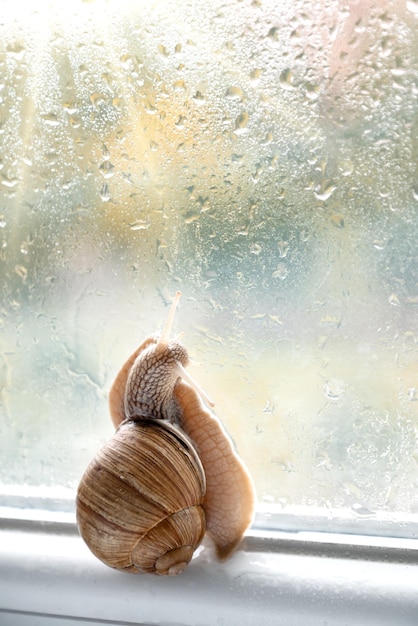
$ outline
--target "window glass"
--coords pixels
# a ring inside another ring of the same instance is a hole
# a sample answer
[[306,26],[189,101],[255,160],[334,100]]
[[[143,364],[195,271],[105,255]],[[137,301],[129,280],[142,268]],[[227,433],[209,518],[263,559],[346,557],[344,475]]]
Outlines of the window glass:
[[176,289],[184,293],[174,324],[194,359],[202,364],[192,374],[207,391],[253,475],[260,501],[286,509],[301,506],[349,510],[353,516],[418,512],[418,324],[418,2],[324,0],[314,3],[291,0],[208,0],[153,2],[78,2],[68,3],[4,3],[0,20],[0,106],[1,366],[0,473],[3,484],[74,488],[91,457],[112,433],[107,407],[107,391],[119,367],[142,339],[160,327]]

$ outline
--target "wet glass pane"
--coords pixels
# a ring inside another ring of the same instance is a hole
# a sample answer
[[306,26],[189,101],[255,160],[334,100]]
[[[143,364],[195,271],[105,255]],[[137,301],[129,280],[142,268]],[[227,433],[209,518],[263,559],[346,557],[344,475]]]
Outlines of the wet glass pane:
[[1,366],[0,471],[3,485],[60,486],[74,488],[93,453],[112,433],[107,407],[107,391],[120,365],[142,339],[160,327],[176,289],[184,292],[174,325],[199,365],[192,374],[208,392],[255,479],[259,501],[288,508],[304,506],[367,512],[369,517],[384,512],[418,513],[418,321],[418,3],[380,0],[354,3],[244,0],[109,2],[37,3],[23,11],[20,2],[3,4],[0,22],[0,106]]

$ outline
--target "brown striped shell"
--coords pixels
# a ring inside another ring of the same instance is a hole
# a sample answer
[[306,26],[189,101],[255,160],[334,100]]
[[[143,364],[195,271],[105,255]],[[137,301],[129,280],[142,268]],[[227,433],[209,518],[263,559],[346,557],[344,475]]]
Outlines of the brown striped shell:
[[77,520],[81,535],[94,554],[108,566],[133,572],[145,572],[170,575],[180,573],[191,559],[194,551],[201,541],[205,532],[205,515],[201,505],[205,492],[205,477],[199,458],[189,441],[180,431],[163,420],[143,419],[139,421],[128,420],[122,423],[113,437],[98,453],[85,472],[79,486],[77,496]]

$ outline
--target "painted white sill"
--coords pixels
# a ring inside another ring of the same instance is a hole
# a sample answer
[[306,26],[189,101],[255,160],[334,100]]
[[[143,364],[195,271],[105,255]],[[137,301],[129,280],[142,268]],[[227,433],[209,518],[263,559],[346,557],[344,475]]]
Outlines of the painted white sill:
[[170,626],[231,625],[250,626],[418,626],[418,547],[415,540],[383,539],[371,541],[370,537],[331,535],[324,533],[278,533],[270,531],[251,531],[240,549],[226,564],[211,561],[209,549],[204,549],[181,575],[173,578],[125,574],[109,569],[94,558],[79,537],[74,523],[65,515],[53,521],[18,520],[4,514],[0,524],[0,625],[5,626],[64,626],[78,624],[136,624]]

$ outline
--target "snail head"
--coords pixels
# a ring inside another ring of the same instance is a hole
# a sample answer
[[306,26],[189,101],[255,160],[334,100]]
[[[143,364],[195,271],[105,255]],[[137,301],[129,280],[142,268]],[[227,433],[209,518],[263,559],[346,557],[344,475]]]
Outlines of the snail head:
[[125,414],[128,419],[151,417],[158,419],[165,419],[173,423],[177,421],[177,411],[176,401],[173,394],[174,388],[180,378],[189,383],[210,406],[214,404],[193,380],[184,368],[191,363],[187,350],[178,339],[169,340],[176,307],[182,292],[177,292],[164,327],[160,336],[144,350],[139,354],[132,367],[128,377],[125,393]]

